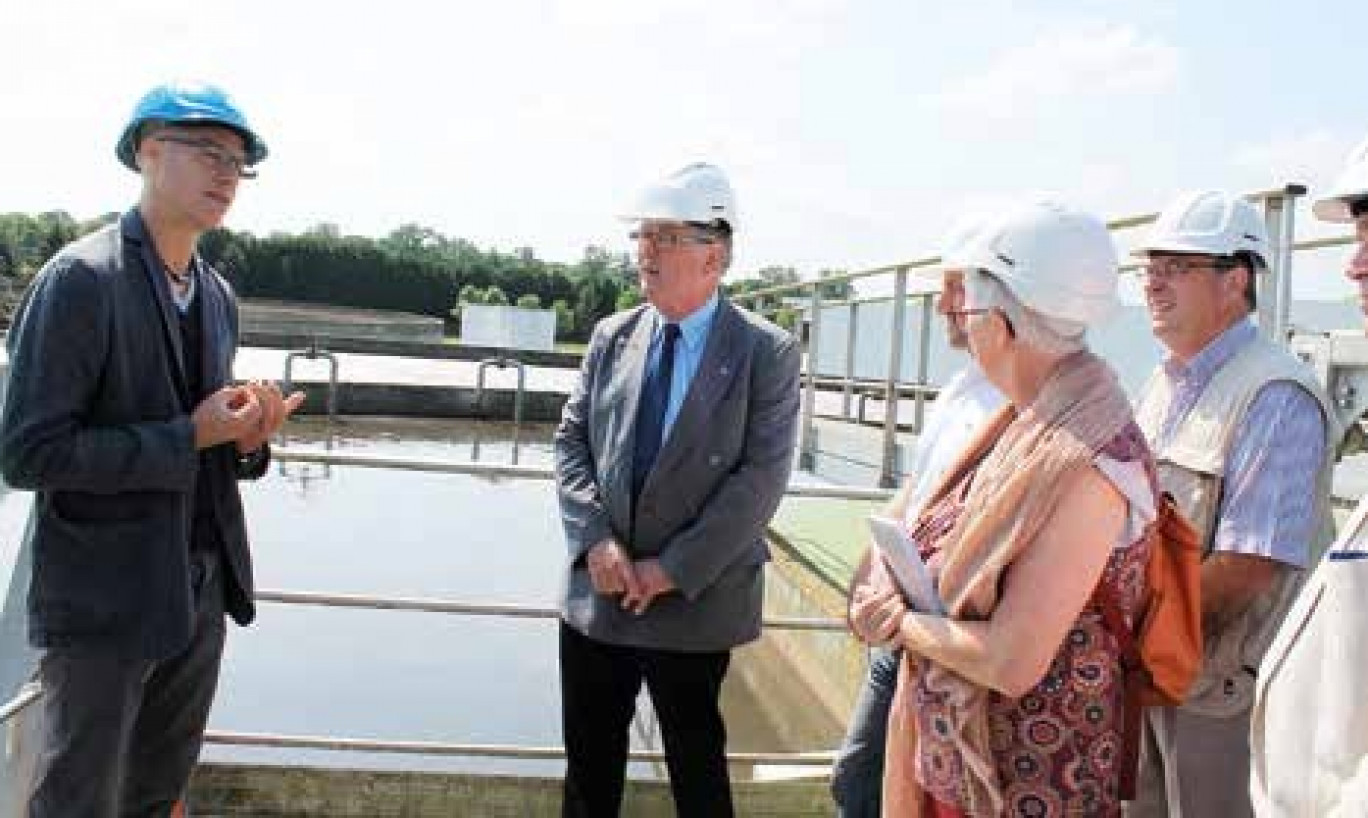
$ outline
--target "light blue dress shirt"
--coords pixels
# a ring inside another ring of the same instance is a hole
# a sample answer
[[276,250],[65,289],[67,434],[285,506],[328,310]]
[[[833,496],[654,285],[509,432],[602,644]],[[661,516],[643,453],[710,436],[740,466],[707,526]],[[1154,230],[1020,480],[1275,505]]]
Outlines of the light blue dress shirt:
[[[715,291],[707,302],[679,322],[680,335],[675,347],[675,356],[672,380],[662,431],[662,447],[667,440],[700,365],[719,303],[719,296]],[[648,373],[653,373],[659,367],[663,342],[663,329],[667,321],[664,316],[651,308],[655,322],[648,359]]]

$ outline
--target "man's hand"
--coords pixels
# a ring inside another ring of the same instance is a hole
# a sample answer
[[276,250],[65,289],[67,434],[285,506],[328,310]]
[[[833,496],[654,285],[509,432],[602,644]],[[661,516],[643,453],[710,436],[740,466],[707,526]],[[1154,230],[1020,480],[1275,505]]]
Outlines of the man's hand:
[[225,386],[203,399],[194,410],[191,418],[194,429],[194,444],[197,450],[240,439],[257,428],[262,416],[262,407],[255,393],[245,387]]
[[298,409],[305,399],[305,393],[296,390],[289,397],[284,397],[278,385],[273,382],[254,380],[240,387],[251,391],[261,406],[261,416],[257,428],[236,440],[237,451],[244,456],[258,450],[270,440],[294,411]]
[[638,615],[643,614],[657,596],[675,589],[674,583],[664,571],[658,559],[648,559],[635,562],[635,572],[640,585],[637,593],[627,593],[622,600],[622,607]]
[[593,585],[597,592],[604,595],[626,594],[630,597],[640,594],[640,585],[629,554],[615,539],[607,538],[591,548],[586,556],[586,562]]

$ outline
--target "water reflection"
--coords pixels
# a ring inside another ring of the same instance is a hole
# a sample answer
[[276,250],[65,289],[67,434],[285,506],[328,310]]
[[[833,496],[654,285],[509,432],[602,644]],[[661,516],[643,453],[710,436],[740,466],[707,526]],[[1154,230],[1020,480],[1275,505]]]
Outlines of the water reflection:
[[[212,726],[219,730],[532,746],[560,745],[556,622],[547,620],[330,609],[262,604],[256,627],[231,632]],[[554,606],[559,592],[564,544],[554,492],[549,482],[333,466],[325,475],[287,470],[243,486],[260,588]],[[285,442],[292,448],[413,458],[463,460],[477,453],[484,461],[509,463],[516,447],[508,424],[383,419],[327,421],[291,422]],[[739,653],[723,696],[733,751],[821,750],[835,745],[837,725],[828,725],[793,742],[793,729],[777,729],[755,690],[745,682],[748,649]],[[206,758],[343,766],[558,775],[562,763],[208,748]],[[523,426],[520,455],[534,465],[550,464],[552,425]],[[631,737],[634,748],[661,748],[643,695],[644,718]],[[655,765],[635,764],[633,776],[664,775]]]

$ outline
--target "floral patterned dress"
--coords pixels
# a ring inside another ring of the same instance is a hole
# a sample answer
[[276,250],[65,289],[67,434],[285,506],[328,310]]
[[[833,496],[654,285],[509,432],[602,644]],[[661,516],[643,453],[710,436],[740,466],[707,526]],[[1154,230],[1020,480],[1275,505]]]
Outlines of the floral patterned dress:
[[[1123,721],[1123,686],[1118,642],[1105,626],[1100,609],[1091,599],[1067,634],[1043,679],[1019,700],[991,691],[988,704],[992,752],[1008,816],[1108,816],[1120,814],[1119,783]],[[919,683],[915,692],[920,748],[918,775],[927,794],[927,812],[938,817],[964,814],[966,769],[947,732],[950,721],[940,696]],[[1104,569],[1104,577],[1128,622],[1132,622],[1143,597],[1149,542],[1142,536],[1114,549]],[[971,474],[910,531],[926,554],[937,552],[961,510]],[[1119,464],[1131,466],[1151,493],[1156,484],[1153,462],[1139,430],[1131,423],[1101,454]]]

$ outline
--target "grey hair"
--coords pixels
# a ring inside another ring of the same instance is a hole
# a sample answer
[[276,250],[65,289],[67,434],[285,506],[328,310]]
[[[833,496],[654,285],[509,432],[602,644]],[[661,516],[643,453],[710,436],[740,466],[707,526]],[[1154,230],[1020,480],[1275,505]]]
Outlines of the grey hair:
[[1047,315],[1024,305],[1000,279],[981,269],[970,269],[965,276],[966,302],[977,308],[992,308],[1000,310],[1007,318],[1018,340],[1035,349],[1050,354],[1067,354],[1086,349],[1085,331],[1087,326],[1080,322]]
[[723,252],[722,271],[724,275],[730,268],[733,256],[732,230],[726,222],[721,220],[716,220],[710,223],[686,222],[690,227],[712,238],[719,243]]

